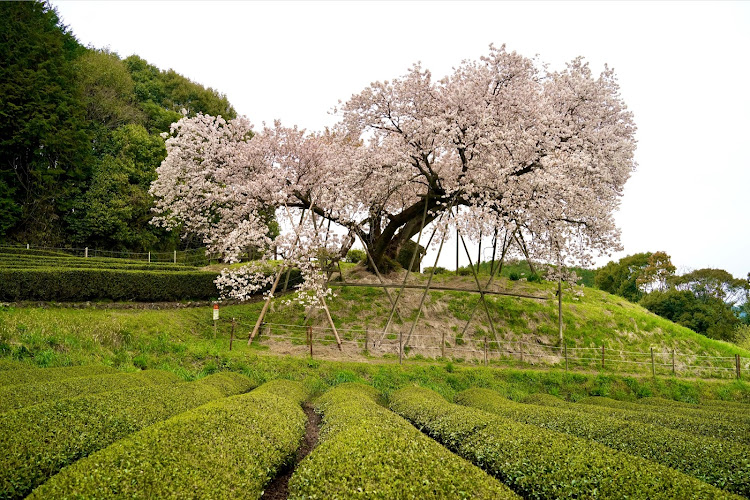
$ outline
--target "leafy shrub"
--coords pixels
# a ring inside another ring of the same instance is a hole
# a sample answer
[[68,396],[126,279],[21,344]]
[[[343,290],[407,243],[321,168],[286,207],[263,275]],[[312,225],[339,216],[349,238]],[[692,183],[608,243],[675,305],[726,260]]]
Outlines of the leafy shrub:
[[427,267],[423,269],[423,273],[425,274],[429,274],[433,272],[433,269],[435,275],[441,274],[445,274],[451,272],[446,269],[446,268],[439,266],[435,267]]
[[346,262],[355,263],[364,262],[366,258],[366,253],[364,250],[354,249],[350,249],[347,253],[346,258]]
[[534,272],[536,273],[531,273],[527,278],[528,283],[529,282],[538,283],[542,283],[544,280],[542,275],[538,273]]
[[252,387],[249,378],[228,372],[210,376],[195,382],[129,389],[90,395],[37,405],[0,415],[0,481],[0,499],[23,497],[62,468],[145,427],[219,398],[245,392]]
[[519,494],[528,498],[588,498],[598,496],[604,498],[731,498],[730,494],[664,466],[611,449],[594,442],[520,423],[479,410],[448,403],[436,392],[426,389],[411,387],[395,392],[391,399],[391,408],[457,453],[483,468],[507,484]]
[[32,383],[59,381],[71,378],[111,374],[117,373],[116,369],[110,367],[100,366],[75,366],[71,367],[45,368],[35,368],[3,370],[0,374],[0,387]]
[[0,387],[0,413],[38,404],[85,395],[122,389],[178,382],[182,380],[173,373],[157,370],[149,370],[143,372],[81,377],[49,382],[40,382]]
[[420,433],[404,420],[376,403],[377,393],[372,387],[355,384],[342,384],[324,394],[319,401],[319,408],[324,413],[324,425],[321,432],[321,443],[297,468],[289,483],[289,498],[347,498],[358,496],[369,498],[518,498],[511,491],[483,472]]
[[651,425],[629,422],[606,416],[586,415],[561,408],[553,408],[513,402],[490,390],[477,388],[464,391],[456,396],[457,403],[476,408],[519,422],[592,440],[614,449],[663,464],[721,488],[746,496],[750,496],[750,465],[747,459],[747,449],[739,445],[701,436],[693,436],[686,433]]
[[627,403],[604,397],[587,397],[569,407],[572,409],[598,415],[607,415],[628,421],[645,423],[674,429],[696,435],[702,435],[746,444],[750,444],[750,427],[722,419],[718,420],[714,417],[706,418],[682,415],[674,412],[652,412],[629,408]]
[[34,491],[30,498],[60,498],[69,497],[92,498],[235,498],[239,497],[260,498],[264,487],[280,468],[292,461],[304,432],[307,419],[300,406],[307,396],[301,385],[296,382],[278,380],[267,383],[250,393],[214,401],[146,428],[64,469]]
[[516,281],[520,280],[522,276],[520,272],[514,270],[509,273],[509,279],[512,281]]

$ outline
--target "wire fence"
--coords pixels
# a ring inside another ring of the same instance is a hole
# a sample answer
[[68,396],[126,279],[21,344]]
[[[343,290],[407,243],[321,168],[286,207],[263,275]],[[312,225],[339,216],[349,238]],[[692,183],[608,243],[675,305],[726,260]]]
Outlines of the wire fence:
[[[406,362],[451,361],[484,366],[532,366],[540,368],[554,368],[628,374],[650,374],[654,376],[671,376],[693,378],[745,378],[750,371],[750,358],[696,354],[655,347],[647,351],[624,350],[600,346],[557,346],[519,340],[495,340],[488,337],[462,339],[456,337],[454,332],[414,333],[406,343],[408,333],[397,329],[384,334],[382,330],[369,327],[337,328],[335,332],[330,326],[309,326],[297,324],[263,323],[253,343],[283,353],[328,358],[349,358],[384,357]],[[246,341],[255,323],[235,323],[232,330]],[[222,330],[228,331],[231,321],[223,320]]]
[[144,252],[105,250],[87,247],[51,247],[32,245],[0,245],[0,252],[12,252],[17,255],[23,255],[25,249],[29,256],[42,258],[47,257],[105,258],[110,259],[122,259],[157,264],[164,264],[169,263],[190,266],[205,266],[211,263],[220,262],[216,256],[207,255],[205,248],[199,248],[169,251],[148,251]]

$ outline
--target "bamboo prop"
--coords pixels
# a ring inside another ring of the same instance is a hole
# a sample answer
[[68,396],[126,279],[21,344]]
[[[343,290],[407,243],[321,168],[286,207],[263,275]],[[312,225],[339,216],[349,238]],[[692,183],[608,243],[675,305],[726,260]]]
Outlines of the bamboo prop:
[[[271,289],[259,316],[248,340],[248,344],[250,346],[255,336],[256,336],[261,325],[264,317],[270,305],[273,295],[277,288],[282,274],[286,266],[280,265],[275,279]],[[291,251],[295,250],[300,238],[298,228],[302,226],[306,212],[303,212],[297,227],[294,229],[297,237]],[[285,204],[285,210],[289,216],[289,209]],[[314,203],[311,200],[310,210],[311,212]]]
[[[397,283],[386,283],[378,286],[370,283],[342,282],[333,282],[328,285],[330,287],[363,287],[367,288],[380,287],[413,289],[424,290],[427,285],[413,284],[404,285]],[[515,293],[489,290],[483,290],[484,295],[497,295],[542,300],[549,300],[549,297],[546,297]],[[429,289],[437,291],[453,291],[473,293],[480,293],[475,289],[431,285]]]
[[516,231],[515,236],[516,240],[526,259],[532,273],[536,274],[536,272],[532,262],[530,258],[529,253],[522,235],[519,231]]
[[342,349],[342,343],[332,318],[326,302],[324,298],[320,298],[323,304],[323,308],[325,312],[328,322],[332,329],[334,334],[340,351],[344,350]]
[[425,199],[425,205],[419,233],[416,244],[409,267],[406,272],[402,286],[397,297],[396,298],[391,310],[388,320],[379,340],[378,344],[380,345],[385,337],[391,325],[398,302],[403,294],[404,286],[406,285],[408,277],[413,266],[416,256],[419,251],[419,245],[426,221],[427,212],[428,212],[429,191],[428,189]]
[[[287,270],[285,281],[282,291],[283,294],[287,291],[291,272],[291,268],[290,266]],[[303,208],[302,211],[300,218],[300,222],[297,224],[301,224],[303,220],[305,213],[306,209]]]
[[478,290],[480,294],[480,300],[484,307],[491,329],[494,338],[496,342],[499,342],[495,329],[493,320],[492,320],[490,312],[485,300],[485,295],[480,282],[476,271],[473,267],[468,249],[463,237],[459,232],[459,236],[469,261],[469,265],[472,270]]
[[[378,279],[383,286],[383,289],[390,303],[392,308],[395,308],[395,303],[393,298],[388,290],[388,287],[384,285],[386,283],[369,251],[364,238],[357,228],[355,228],[355,233],[360,239],[362,243],[369,261],[373,268]],[[398,317],[399,321],[403,322],[403,321],[398,310],[396,308],[395,312]],[[342,282],[343,280],[343,274],[342,276]]]
[[419,320],[426,297],[429,293],[430,287],[445,240],[445,231],[442,236],[440,245],[437,254],[434,267],[433,266],[418,308],[416,316],[408,334],[405,346],[409,342],[415,328]]
[[[515,230],[511,235],[509,239],[507,230],[504,238],[499,265],[494,269],[484,288],[484,293],[489,293],[493,294],[496,292],[491,292],[487,290],[492,283],[496,275],[501,274],[505,256],[512,240],[514,236]],[[462,336],[465,334],[474,316],[479,305],[479,302],[473,307],[468,319],[462,331]],[[516,296],[524,296],[522,295],[513,295]],[[513,294],[505,294],[509,296]],[[532,298],[530,296],[526,298]],[[532,297],[537,298],[539,297]]]

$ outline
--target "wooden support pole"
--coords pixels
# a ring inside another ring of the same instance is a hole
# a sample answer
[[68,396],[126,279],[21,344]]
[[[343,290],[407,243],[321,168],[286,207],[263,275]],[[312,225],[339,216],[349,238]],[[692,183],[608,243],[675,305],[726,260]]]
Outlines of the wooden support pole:
[[177,262],[177,252],[175,249],[173,252],[173,263],[176,264]]
[[481,258],[482,238],[482,230],[480,229],[478,244],[478,255],[476,268],[477,274],[479,271],[479,267],[481,262]]
[[484,362],[485,366],[488,366],[488,345],[487,338],[485,335],[484,340]]
[[560,276],[558,279],[558,319],[559,341],[561,344],[564,342],[563,331],[563,327],[562,304],[562,281]]
[[[379,271],[377,266],[368,248],[364,239],[359,230],[355,230],[355,234],[359,237],[369,261],[372,266],[379,281],[383,285],[383,289],[399,321],[403,322],[403,321],[397,308],[396,308],[394,300],[389,291],[387,286],[385,286],[385,281],[383,277]],[[342,282],[344,279],[342,274],[342,276]]]
[[251,344],[255,336],[256,336],[264,318],[274,294],[278,286],[284,267],[280,265],[278,270],[274,281],[269,294],[263,306],[259,316],[248,340],[248,345],[252,345]]
[[332,319],[331,315],[324,298],[321,298],[323,304],[323,308],[330,326],[334,334],[340,351],[342,351],[342,343],[338,333],[335,325]]
[[402,364],[403,358],[404,349],[403,342],[403,333],[401,330],[399,333],[399,364]]
[[444,358],[445,358],[445,332],[444,328],[441,332],[441,357]]
[[229,349],[231,352],[232,348],[235,330],[236,322],[235,318],[232,318],[231,329],[230,340]]
[[740,356],[739,354],[735,354],[735,359],[736,375],[736,379],[740,380],[741,376],[741,365]]
[[566,373],[568,370],[568,361],[567,346],[565,345],[563,346],[564,350],[565,368]]
[[148,263],[151,263],[151,253],[149,250],[148,255]]
[[672,374],[675,375],[676,375],[675,356],[675,350],[673,347],[672,352]]
[[485,293],[482,287],[478,277],[477,270],[475,270],[472,264],[471,259],[467,246],[463,237],[459,233],[459,237],[469,260],[469,265],[473,272],[474,277],[478,290],[480,294],[480,300],[485,310],[492,333],[495,341],[498,342],[498,339],[490,312],[485,299]]
[[650,348],[651,360],[652,376],[655,377],[655,363],[654,352],[653,347]]
[[603,345],[601,348],[601,366],[603,370],[605,367],[605,348]]
[[[88,247],[85,247],[85,253],[84,257],[87,258],[88,258]],[[27,244],[27,248],[28,250],[28,246]]]
[[429,293],[430,288],[435,272],[437,265],[445,240],[445,234],[443,236],[440,243],[435,261],[435,264],[432,268],[423,294],[421,298],[419,306],[413,323],[411,327],[408,335],[406,341],[408,343],[418,323],[426,298]]
[[524,359],[523,356],[523,345],[521,341],[517,341],[518,344],[520,356],[520,360],[523,364]]
[[364,350],[365,354],[369,354],[369,330],[367,327],[365,330],[365,348]]
[[313,358],[313,346],[312,339],[313,341],[312,332],[312,326],[308,325],[307,328],[307,339],[309,347],[310,353],[310,358]]

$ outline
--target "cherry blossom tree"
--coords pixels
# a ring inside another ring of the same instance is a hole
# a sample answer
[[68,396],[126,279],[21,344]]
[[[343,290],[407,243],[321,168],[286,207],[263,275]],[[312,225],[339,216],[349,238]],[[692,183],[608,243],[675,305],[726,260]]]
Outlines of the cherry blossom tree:
[[[434,243],[455,228],[472,239],[501,230],[519,240],[530,257],[557,265],[586,265],[593,255],[619,249],[619,232],[612,220],[626,182],[634,168],[635,124],[620,95],[614,72],[608,67],[597,77],[580,57],[558,72],[512,51],[491,46],[488,54],[477,61],[465,60],[449,76],[435,82],[430,72],[415,64],[403,77],[372,84],[335,109],[341,120],[326,132],[310,133],[276,123],[253,134],[246,119],[228,121],[201,115],[175,123],[167,143],[168,154],[150,191],[157,198],[158,223],[171,227],[178,226],[202,235],[209,249],[232,261],[246,247],[272,248],[258,214],[273,206],[285,231],[274,241],[286,265],[300,266],[306,279],[303,289],[319,299],[327,293],[317,262],[344,255],[356,237],[361,239],[371,258],[370,267],[388,271],[400,249],[427,224],[439,228]],[[272,279],[252,268],[219,278],[235,297],[242,298],[266,285]]]

